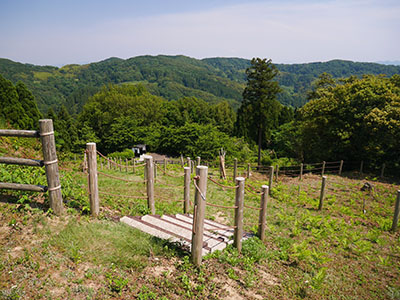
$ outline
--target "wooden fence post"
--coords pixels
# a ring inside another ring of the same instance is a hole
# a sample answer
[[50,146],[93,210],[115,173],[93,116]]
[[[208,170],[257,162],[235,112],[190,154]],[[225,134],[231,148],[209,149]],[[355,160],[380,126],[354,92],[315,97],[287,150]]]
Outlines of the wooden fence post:
[[197,166],[196,171],[196,182],[197,186],[195,190],[194,209],[193,215],[192,238],[192,261],[195,266],[200,266],[202,259],[203,236],[204,228],[204,221],[206,201],[206,197],[208,174],[208,167],[204,166]]
[[111,167],[110,166],[110,160],[108,157],[107,162],[107,168],[109,171]]
[[344,161],[342,159],[340,162],[339,173],[339,175],[341,175],[343,167],[343,165]]
[[270,166],[269,182],[269,193],[271,194],[272,187],[274,174],[274,167],[272,166]]
[[54,213],[58,215],[62,214],[63,210],[63,202],[61,190],[61,186],[59,176],[59,172],[57,156],[56,151],[54,134],[53,123],[52,119],[43,119],[39,121],[40,134],[42,145],[43,156],[46,173],[47,182],[50,201],[50,207]]
[[248,163],[247,168],[247,178],[250,178],[251,174],[251,165],[252,164]]
[[399,219],[400,207],[400,190],[397,191],[397,196],[395,204],[395,208],[394,212],[393,221],[391,229],[392,232],[395,232],[397,229]]
[[237,172],[237,160],[238,162],[237,158],[234,158],[233,174],[233,182],[236,182]]
[[196,159],[197,159],[196,163],[196,167],[197,166],[201,165],[201,157],[198,156]]
[[300,173],[299,180],[301,181],[302,180],[303,172],[303,163],[301,163],[300,168]]
[[385,163],[383,163],[381,169],[381,173],[380,177],[383,178],[384,177]]
[[154,192],[154,170],[153,157],[148,155],[144,156],[144,157],[146,161],[146,185],[147,189],[148,207],[150,210],[150,212],[153,216],[155,213]]
[[321,174],[321,176],[324,176],[326,164],[326,161],[323,161],[322,169]]
[[360,172],[358,173],[363,174],[363,167],[364,161],[361,161],[360,166]]
[[132,169],[132,173],[135,174],[136,169],[135,171],[136,167],[136,162],[134,158],[130,159],[132,160],[132,167],[133,165]]
[[183,168],[184,166],[184,161],[182,153],[180,157],[181,165]]
[[191,168],[191,161],[190,157],[187,157],[187,166]]
[[87,143],[86,148],[88,156],[88,169],[89,177],[88,175],[89,183],[88,181],[89,189],[90,212],[93,217],[97,217],[99,214],[99,198],[98,185],[97,164],[97,160],[96,143]]
[[190,204],[190,187],[191,173],[191,169],[188,167],[184,167],[184,208],[183,210],[185,214],[189,212]]
[[234,232],[234,239],[233,246],[237,248],[238,252],[240,253],[242,248],[243,226],[243,218],[244,200],[244,196],[245,178],[241,177],[237,177],[236,180],[236,186],[238,186],[236,189],[235,199],[235,203],[236,209],[235,207]]
[[261,209],[259,215],[259,220],[258,231],[257,236],[262,240],[264,240],[265,236],[266,222],[267,208],[267,204],[269,192],[269,187],[266,185],[262,185],[261,190],[261,200],[260,207]]
[[166,174],[167,170],[167,160],[168,159],[164,158],[164,171]]
[[319,205],[318,210],[322,210],[324,197],[325,196],[325,192],[326,182],[327,176],[323,176],[322,178],[322,182],[321,189]]

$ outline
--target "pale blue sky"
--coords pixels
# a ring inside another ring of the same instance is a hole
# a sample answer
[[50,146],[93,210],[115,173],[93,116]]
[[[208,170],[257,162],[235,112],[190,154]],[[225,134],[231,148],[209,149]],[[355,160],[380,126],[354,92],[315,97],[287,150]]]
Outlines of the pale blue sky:
[[245,58],[260,57],[272,58],[273,62],[296,63],[318,61],[325,61],[336,58],[357,61],[375,61],[400,60],[400,0],[337,0],[325,1],[303,0],[228,0],[176,1],[148,0],[79,1],[75,0],[0,0],[0,57],[22,62],[44,65],[62,65],[72,63],[84,63],[97,61],[112,57],[127,58],[140,55],[154,55],[161,54],[174,55],[181,54],[196,58],[215,57],[241,57]]

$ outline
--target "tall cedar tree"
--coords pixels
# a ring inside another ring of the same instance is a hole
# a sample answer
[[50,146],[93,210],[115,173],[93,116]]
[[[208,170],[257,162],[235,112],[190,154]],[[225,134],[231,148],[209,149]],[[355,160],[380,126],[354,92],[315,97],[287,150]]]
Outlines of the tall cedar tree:
[[271,134],[271,130],[275,128],[278,124],[278,119],[281,108],[280,104],[276,99],[277,95],[281,90],[277,81],[272,81],[278,73],[278,69],[272,63],[271,59],[252,58],[251,65],[246,71],[247,79],[247,84],[243,94],[243,101],[238,111],[237,124],[237,133],[258,143],[258,165],[260,165],[261,159],[261,149],[265,142],[270,139]]

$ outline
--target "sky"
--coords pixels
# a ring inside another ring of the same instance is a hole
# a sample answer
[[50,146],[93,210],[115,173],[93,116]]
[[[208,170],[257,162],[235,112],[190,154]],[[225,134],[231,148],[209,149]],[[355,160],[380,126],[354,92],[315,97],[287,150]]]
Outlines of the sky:
[[400,61],[400,0],[247,0],[170,0],[40,0],[0,0],[0,57],[31,64],[60,66],[75,63],[82,64],[103,60],[110,57],[128,58],[141,55],[184,55],[200,59],[210,57],[270,58],[275,63],[302,63],[340,59],[365,62],[388,61]]

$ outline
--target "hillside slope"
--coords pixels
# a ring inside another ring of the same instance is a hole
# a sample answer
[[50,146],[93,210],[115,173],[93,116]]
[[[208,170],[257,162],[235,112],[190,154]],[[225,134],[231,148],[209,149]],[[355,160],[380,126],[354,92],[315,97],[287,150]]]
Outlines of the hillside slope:
[[[108,84],[141,83],[145,85],[151,93],[161,96],[171,100],[189,96],[197,97],[213,103],[226,100],[234,107],[238,107],[246,80],[245,70],[250,64],[250,60],[238,58],[209,58],[200,60],[184,56],[140,56],[127,59],[111,58],[98,62],[85,65],[67,65],[61,68],[50,66],[37,66],[29,64],[24,64],[5,59],[0,59],[0,74],[15,83],[19,81],[23,81],[35,95],[40,110],[45,113],[49,107],[57,107],[64,103],[72,114],[79,112],[86,101],[92,95],[101,87]],[[327,62],[300,64],[276,64],[280,72],[278,80],[284,91],[278,96],[280,103],[297,107],[304,105],[306,101],[306,92],[310,87],[311,83],[323,72],[331,73],[335,77],[347,77],[352,75],[373,74],[385,74],[389,76],[400,72],[400,66],[389,66],[372,63],[358,63],[340,60],[335,60]]]

